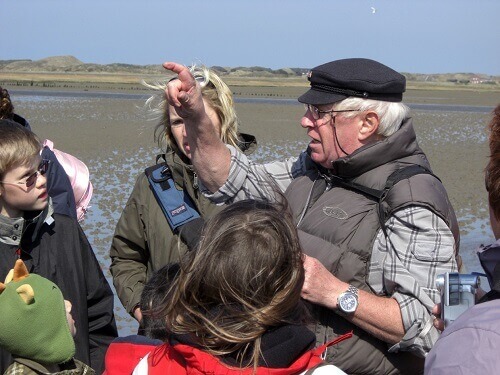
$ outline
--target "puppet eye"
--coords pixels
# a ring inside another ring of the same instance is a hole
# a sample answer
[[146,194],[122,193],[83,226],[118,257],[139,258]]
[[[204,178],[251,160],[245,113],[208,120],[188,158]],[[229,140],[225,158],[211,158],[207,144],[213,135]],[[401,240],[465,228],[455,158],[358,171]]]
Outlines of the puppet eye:
[[24,284],[17,288],[16,291],[24,302],[28,305],[34,302],[34,291],[30,284]]

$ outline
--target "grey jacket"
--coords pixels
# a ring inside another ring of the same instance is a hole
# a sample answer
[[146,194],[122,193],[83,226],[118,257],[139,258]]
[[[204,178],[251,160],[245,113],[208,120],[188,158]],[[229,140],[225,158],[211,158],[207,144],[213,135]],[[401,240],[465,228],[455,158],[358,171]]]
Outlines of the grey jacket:
[[[401,181],[394,186],[383,200],[380,208],[377,201],[355,190],[345,188],[337,181],[338,177],[372,189],[382,190],[392,172],[409,165],[421,165],[430,170],[426,157],[417,145],[412,127],[407,125],[394,135],[381,142],[360,149],[347,158],[340,159],[334,163],[333,173],[325,170],[312,171],[304,176],[294,179],[286,193],[292,211],[297,222],[302,246],[307,254],[316,258],[338,278],[368,292],[372,292],[367,279],[374,241],[380,229],[379,209],[384,210],[387,218],[394,212],[409,206],[421,206],[438,215],[457,235],[455,240],[458,244],[458,227],[454,213],[443,186],[437,178],[428,174],[417,175]],[[406,352],[390,353],[388,344],[373,337],[331,310],[316,305],[311,308],[317,324],[315,330],[319,341],[326,341],[352,330],[354,337],[335,346],[328,352],[327,359],[349,373],[372,374],[420,373],[423,369],[423,359]]]

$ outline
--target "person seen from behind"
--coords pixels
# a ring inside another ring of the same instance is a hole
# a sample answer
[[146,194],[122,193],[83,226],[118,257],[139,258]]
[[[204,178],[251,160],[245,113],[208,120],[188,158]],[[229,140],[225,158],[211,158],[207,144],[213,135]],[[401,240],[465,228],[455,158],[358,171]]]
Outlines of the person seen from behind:
[[[40,156],[41,144],[37,136],[25,127],[11,120],[0,120],[0,280],[4,280],[15,261],[21,259],[25,264],[29,272],[47,278],[59,287],[65,299],[71,301],[75,325],[79,334],[74,338],[76,349],[75,358],[92,367],[98,374],[102,373],[105,353],[109,343],[118,335],[114,317],[114,299],[113,294],[90,245],[82,229],[75,218],[54,212],[46,185],[46,174],[49,162]],[[1,349],[0,354],[0,374],[12,363],[11,352]]]
[[142,372],[146,366],[141,362],[133,374],[185,374],[195,372],[203,374],[332,374],[344,374],[339,369],[322,361],[320,357],[326,346],[314,349],[316,340],[314,334],[304,326],[305,312],[300,295],[304,280],[303,257],[298,240],[297,232],[290,215],[282,205],[249,200],[245,200],[228,206],[209,220],[204,226],[198,247],[181,259],[179,272],[161,303],[153,309],[156,313],[164,316],[169,337],[167,342],[150,353],[147,359],[147,372]]
[[[466,311],[445,329],[426,359],[425,368],[425,373],[429,375],[476,374],[498,374],[500,367],[500,360],[498,356],[498,349],[500,345],[500,104],[494,109],[492,119],[489,124],[489,144],[490,152],[489,161],[485,171],[485,182],[488,198],[491,227],[496,240],[493,244],[480,247],[477,252],[481,264],[487,276],[491,290],[480,299],[477,304]],[[444,322],[436,318],[436,326],[443,331]],[[438,316],[440,311],[438,307],[435,312]]]

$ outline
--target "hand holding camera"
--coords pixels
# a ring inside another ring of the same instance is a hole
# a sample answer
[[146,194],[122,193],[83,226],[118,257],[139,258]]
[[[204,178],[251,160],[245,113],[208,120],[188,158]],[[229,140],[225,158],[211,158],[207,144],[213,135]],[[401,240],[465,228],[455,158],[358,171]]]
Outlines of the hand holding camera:
[[[476,297],[476,293],[480,285],[480,279],[478,274],[445,273],[437,276],[436,281],[436,285],[440,292],[441,296],[440,313],[441,318],[444,323],[444,327],[446,327],[460,316],[464,312],[475,304]],[[437,326],[438,330],[441,327]]]

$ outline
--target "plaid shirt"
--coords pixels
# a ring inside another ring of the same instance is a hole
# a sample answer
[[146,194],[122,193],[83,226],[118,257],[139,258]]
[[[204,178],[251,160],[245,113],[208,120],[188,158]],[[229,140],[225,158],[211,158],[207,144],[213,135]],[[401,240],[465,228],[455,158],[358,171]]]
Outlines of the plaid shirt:
[[[424,356],[432,347],[439,336],[438,332],[432,325],[433,316],[430,312],[433,306],[440,301],[440,295],[435,286],[436,275],[447,272],[457,272],[455,257],[455,241],[451,231],[442,219],[431,211],[421,207],[411,206],[394,213],[386,223],[387,238],[380,229],[373,246],[368,278],[368,283],[376,295],[393,297],[398,301],[406,334],[400,342],[391,347],[391,351],[404,350],[415,351]],[[277,190],[284,192],[294,178],[305,174],[307,170],[314,167],[308,161],[307,153],[303,152],[297,157],[265,164],[254,163],[232,146],[228,146],[231,152],[231,165],[227,181],[217,192],[211,193],[201,186],[203,193],[214,202],[221,204],[246,199],[274,199]]]

